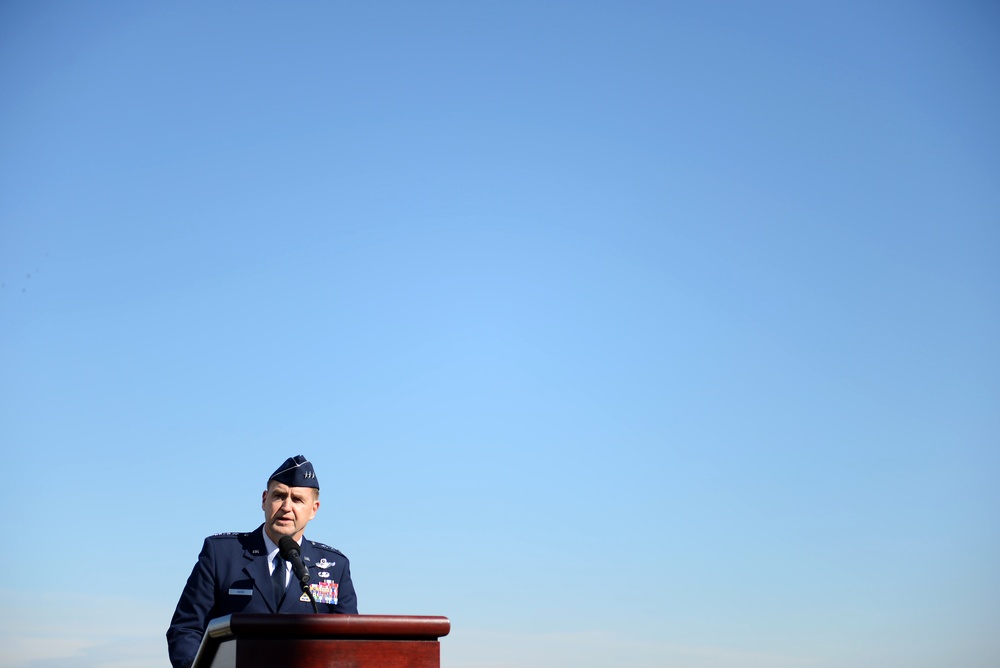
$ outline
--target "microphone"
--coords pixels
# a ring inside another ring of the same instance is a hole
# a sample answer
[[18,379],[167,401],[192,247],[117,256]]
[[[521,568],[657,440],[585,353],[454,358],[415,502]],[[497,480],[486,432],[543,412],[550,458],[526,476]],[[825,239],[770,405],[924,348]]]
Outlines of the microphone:
[[310,576],[301,559],[300,547],[296,541],[290,536],[281,536],[278,544],[279,550],[282,558],[291,563],[293,571],[301,584],[303,591],[308,591],[308,585]]

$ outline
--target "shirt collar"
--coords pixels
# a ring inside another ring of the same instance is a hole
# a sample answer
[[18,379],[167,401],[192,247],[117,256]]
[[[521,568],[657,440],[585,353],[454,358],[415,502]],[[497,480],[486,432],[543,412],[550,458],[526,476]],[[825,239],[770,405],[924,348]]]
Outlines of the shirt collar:
[[[272,541],[263,527],[261,529],[263,536],[268,559],[269,562],[272,562],[279,550],[278,546]],[[302,541],[301,539],[298,542],[301,548]]]

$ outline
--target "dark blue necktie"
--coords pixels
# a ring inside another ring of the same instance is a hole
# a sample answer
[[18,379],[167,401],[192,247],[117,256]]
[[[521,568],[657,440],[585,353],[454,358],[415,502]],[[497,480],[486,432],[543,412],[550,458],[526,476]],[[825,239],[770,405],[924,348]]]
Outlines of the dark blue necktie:
[[274,569],[272,573],[272,582],[274,590],[274,597],[275,609],[277,610],[284,596],[286,585],[286,572],[285,563],[279,554],[274,557]]

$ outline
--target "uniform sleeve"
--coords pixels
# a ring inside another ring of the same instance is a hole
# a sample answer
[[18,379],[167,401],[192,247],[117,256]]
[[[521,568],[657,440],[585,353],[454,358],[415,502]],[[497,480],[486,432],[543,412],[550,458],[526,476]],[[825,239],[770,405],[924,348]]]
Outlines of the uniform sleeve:
[[188,668],[194,661],[208,622],[208,616],[213,606],[216,580],[214,565],[214,550],[212,542],[206,539],[198,559],[185,585],[175,610],[166,634],[167,638],[169,659],[173,668]]

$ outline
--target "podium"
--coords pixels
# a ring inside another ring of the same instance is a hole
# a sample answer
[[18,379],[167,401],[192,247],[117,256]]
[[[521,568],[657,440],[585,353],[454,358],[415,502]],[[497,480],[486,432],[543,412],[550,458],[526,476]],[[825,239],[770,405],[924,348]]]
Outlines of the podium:
[[450,621],[445,617],[318,614],[242,614],[238,613],[211,620],[192,668],[440,668],[440,649],[439,638],[450,633]]

